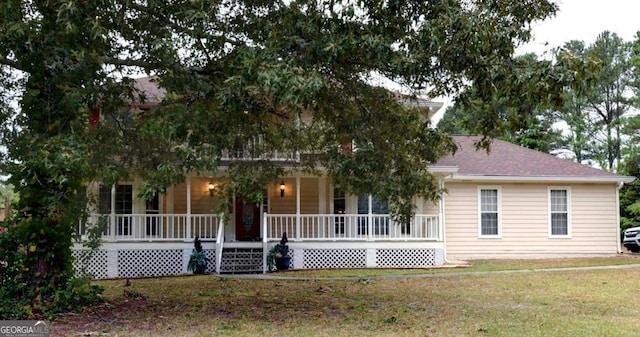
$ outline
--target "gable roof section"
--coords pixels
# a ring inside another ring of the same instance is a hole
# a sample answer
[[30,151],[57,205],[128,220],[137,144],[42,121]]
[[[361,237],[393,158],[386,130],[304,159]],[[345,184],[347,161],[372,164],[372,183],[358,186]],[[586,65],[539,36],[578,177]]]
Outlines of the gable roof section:
[[[166,89],[159,85],[160,79],[158,76],[151,76],[147,77],[142,77],[133,79],[133,87],[144,95],[145,103],[143,104],[138,103],[133,105],[149,108],[161,102],[167,93]],[[396,98],[399,103],[412,107],[424,109],[428,109],[428,118],[431,119],[435,113],[439,111],[443,106],[443,102],[434,101],[429,97],[415,97],[408,95],[402,94],[398,92],[392,91],[392,93]]]
[[166,90],[158,85],[159,78],[156,76],[152,76],[150,77],[143,77],[134,79],[134,87],[141,92],[144,93],[145,99],[150,103],[158,103],[164,98],[166,94]]
[[434,115],[441,109],[444,103],[435,101],[428,97],[416,97],[399,93],[400,92],[392,92],[398,103],[407,106],[415,108],[423,109],[427,109],[427,119],[432,120]]
[[483,149],[476,150],[475,143],[480,140],[481,136],[466,136],[454,135],[452,137],[458,146],[458,150],[454,155],[443,158],[436,163],[435,167],[457,167],[458,171],[453,175],[453,179],[485,180],[564,181],[602,182],[628,182],[633,181],[635,177],[627,177],[560,158],[544,153],[523,147],[504,141],[494,139],[488,152]]

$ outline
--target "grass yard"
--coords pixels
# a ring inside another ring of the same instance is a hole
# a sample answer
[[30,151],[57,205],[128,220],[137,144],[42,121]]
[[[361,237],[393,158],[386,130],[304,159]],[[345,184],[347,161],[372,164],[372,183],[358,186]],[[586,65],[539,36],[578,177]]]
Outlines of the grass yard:
[[[81,313],[69,313],[52,322],[52,336],[364,336],[633,336],[640,332],[640,306],[635,303],[640,277],[640,261],[628,255],[618,257],[593,259],[507,260],[472,261],[469,268],[417,270],[413,269],[385,270],[295,271],[275,274],[279,276],[315,277],[319,279],[268,280],[221,278],[213,275],[135,279],[126,288],[124,280],[99,281],[106,289],[107,303]],[[620,269],[503,273],[468,273],[473,271],[512,270],[610,265],[638,263],[637,267]],[[402,274],[442,274],[425,277],[397,277]],[[333,279],[333,277],[350,277],[346,279]]]

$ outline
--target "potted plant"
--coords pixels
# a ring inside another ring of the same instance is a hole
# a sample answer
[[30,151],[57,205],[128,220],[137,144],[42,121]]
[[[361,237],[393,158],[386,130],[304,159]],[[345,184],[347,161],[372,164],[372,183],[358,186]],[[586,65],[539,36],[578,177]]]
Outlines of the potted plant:
[[271,248],[267,256],[267,262],[269,270],[273,270],[274,265],[277,270],[286,270],[290,268],[291,257],[289,255],[289,248],[287,244],[288,241],[287,236],[285,231],[280,241],[280,242]]
[[201,242],[197,235],[194,241],[194,248],[190,257],[187,268],[188,271],[192,271],[195,274],[203,274],[205,271],[208,263],[210,259],[206,257],[205,253],[203,250]]

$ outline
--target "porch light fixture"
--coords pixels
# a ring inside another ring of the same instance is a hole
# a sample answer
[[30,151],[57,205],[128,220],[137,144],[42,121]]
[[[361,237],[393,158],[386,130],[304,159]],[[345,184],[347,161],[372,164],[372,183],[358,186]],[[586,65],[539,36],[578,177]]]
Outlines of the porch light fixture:
[[282,180],[280,184],[280,197],[284,197],[285,188],[285,184],[283,180]]
[[208,184],[209,193],[212,198],[214,195],[215,184],[214,184],[211,180]]

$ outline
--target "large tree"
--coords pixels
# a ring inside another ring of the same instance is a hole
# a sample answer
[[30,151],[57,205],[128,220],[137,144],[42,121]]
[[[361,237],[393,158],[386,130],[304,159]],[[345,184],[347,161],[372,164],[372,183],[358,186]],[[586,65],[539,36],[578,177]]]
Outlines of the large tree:
[[[454,149],[448,137],[431,128],[418,104],[402,104],[387,90],[373,85],[372,77],[398,82],[412,98],[421,92],[432,96],[451,95],[472,84],[481,97],[492,97],[495,90],[507,90],[514,84],[507,78],[495,78],[492,74],[506,74],[512,69],[514,46],[530,37],[530,23],[555,13],[556,6],[545,0],[480,0],[394,1],[369,0],[217,1],[195,0],[151,1],[147,0],[29,1],[10,0],[0,4],[0,58],[3,86],[19,89],[19,115],[2,115],[9,155],[3,168],[20,194],[19,217],[14,220],[21,246],[26,247],[25,277],[30,288],[39,290],[35,303],[49,303],[55,288],[65,287],[72,273],[70,251],[73,229],[80,215],[82,183],[94,178],[113,183],[123,172],[134,172],[146,178],[146,191],[159,190],[182,179],[184,170],[216,171],[222,151],[253,143],[253,156],[301,151],[318,155],[304,162],[304,168],[314,170],[320,162],[338,185],[354,193],[372,193],[390,200],[393,212],[405,222],[412,209],[411,197],[418,195],[436,199],[439,190],[426,166]],[[282,174],[282,167],[266,160],[248,163],[232,162],[228,172],[233,182],[227,188],[259,199],[258,189]],[[155,109],[142,113],[123,113],[122,106],[136,95],[129,86],[130,70],[158,75],[159,84],[167,89],[167,99]],[[553,91],[556,79],[550,72],[540,71],[539,91]],[[114,126],[91,126],[92,111],[99,108]],[[341,152],[341,144],[352,142],[358,149],[352,153]],[[487,115],[483,131],[489,132],[495,119]]]
[[7,317],[47,313],[72,307],[95,294],[90,287],[75,287],[79,282],[69,283],[73,275],[71,249],[72,237],[83,212],[84,201],[83,184],[90,180],[101,177],[108,162],[96,160],[113,150],[122,155],[118,148],[110,145],[90,124],[92,109],[99,107],[106,112],[119,113],[127,96],[124,64],[139,64],[141,59],[129,60],[122,57],[135,54],[136,50],[129,50],[126,41],[131,38],[119,32],[122,6],[110,1],[5,1],[0,6],[0,74],[2,99],[0,120],[3,143],[7,151],[0,167],[20,196],[14,208],[16,216],[5,223],[8,230],[2,237],[1,254],[7,267],[0,276],[0,317]]
[[587,91],[587,100],[598,117],[598,122],[602,126],[599,136],[599,140],[603,146],[605,156],[600,161],[608,170],[613,170],[619,165],[621,158],[623,117],[629,112],[631,104],[629,93],[629,84],[631,69],[629,60],[630,56],[630,44],[624,41],[614,33],[606,31],[599,35],[594,43],[589,49],[590,56],[601,61],[601,68],[594,83],[594,91]]
[[597,64],[597,69],[589,70],[590,76],[588,81],[577,87],[566,89],[564,96],[564,104],[559,110],[560,117],[566,122],[570,129],[568,142],[576,156],[577,161],[597,164],[606,169],[614,171],[622,158],[621,152],[623,145],[622,131],[624,118],[631,108],[630,82],[633,69],[630,62],[631,51],[630,43],[623,41],[617,34],[606,31],[598,35],[594,43],[586,47],[579,41],[568,41],[558,55],[559,59],[566,58],[568,54],[585,62]]
[[[623,148],[623,159],[619,168],[619,173],[631,176],[640,177],[640,115],[635,115],[631,117],[626,118],[623,131],[629,138],[627,142],[627,146]],[[640,182],[637,180],[623,186],[620,192],[620,201],[621,229],[632,227],[640,226]]]
[[563,47],[555,51],[556,61],[561,62],[568,60],[574,60],[580,65],[575,73],[567,73],[573,84],[565,87],[562,96],[562,101],[555,112],[557,120],[563,122],[565,127],[563,131],[562,142],[564,150],[570,153],[569,157],[579,163],[595,165],[599,151],[595,136],[597,128],[589,109],[588,101],[584,94],[590,88],[599,69],[600,61],[589,57],[585,53],[585,44],[581,41],[573,40],[565,43]]
[[[619,169],[619,173],[640,178],[640,114],[633,113],[623,119],[622,126],[622,132],[625,136],[626,140],[622,149],[622,161]],[[621,224],[622,229],[633,227],[640,226],[640,182],[637,178],[635,182],[624,185],[620,192],[620,202]],[[629,61],[631,66],[632,73],[630,83],[635,95],[633,98],[633,106],[637,109],[640,105],[640,32],[638,32],[634,40],[631,44],[631,56]]]
[[[517,56],[509,67],[495,69],[485,81],[490,89],[473,86],[461,93],[454,105],[448,108],[437,126],[440,131],[451,134],[455,133],[466,134],[481,134],[508,141],[529,148],[544,152],[551,153],[560,147],[560,131],[552,127],[556,120],[552,110],[558,103],[563,83],[567,83],[565,73],[570,70],[565,63],[554,63],[540,59],[534,54]],[[511,83],[507,86],[503,85],[494,86],[495,83]]]

